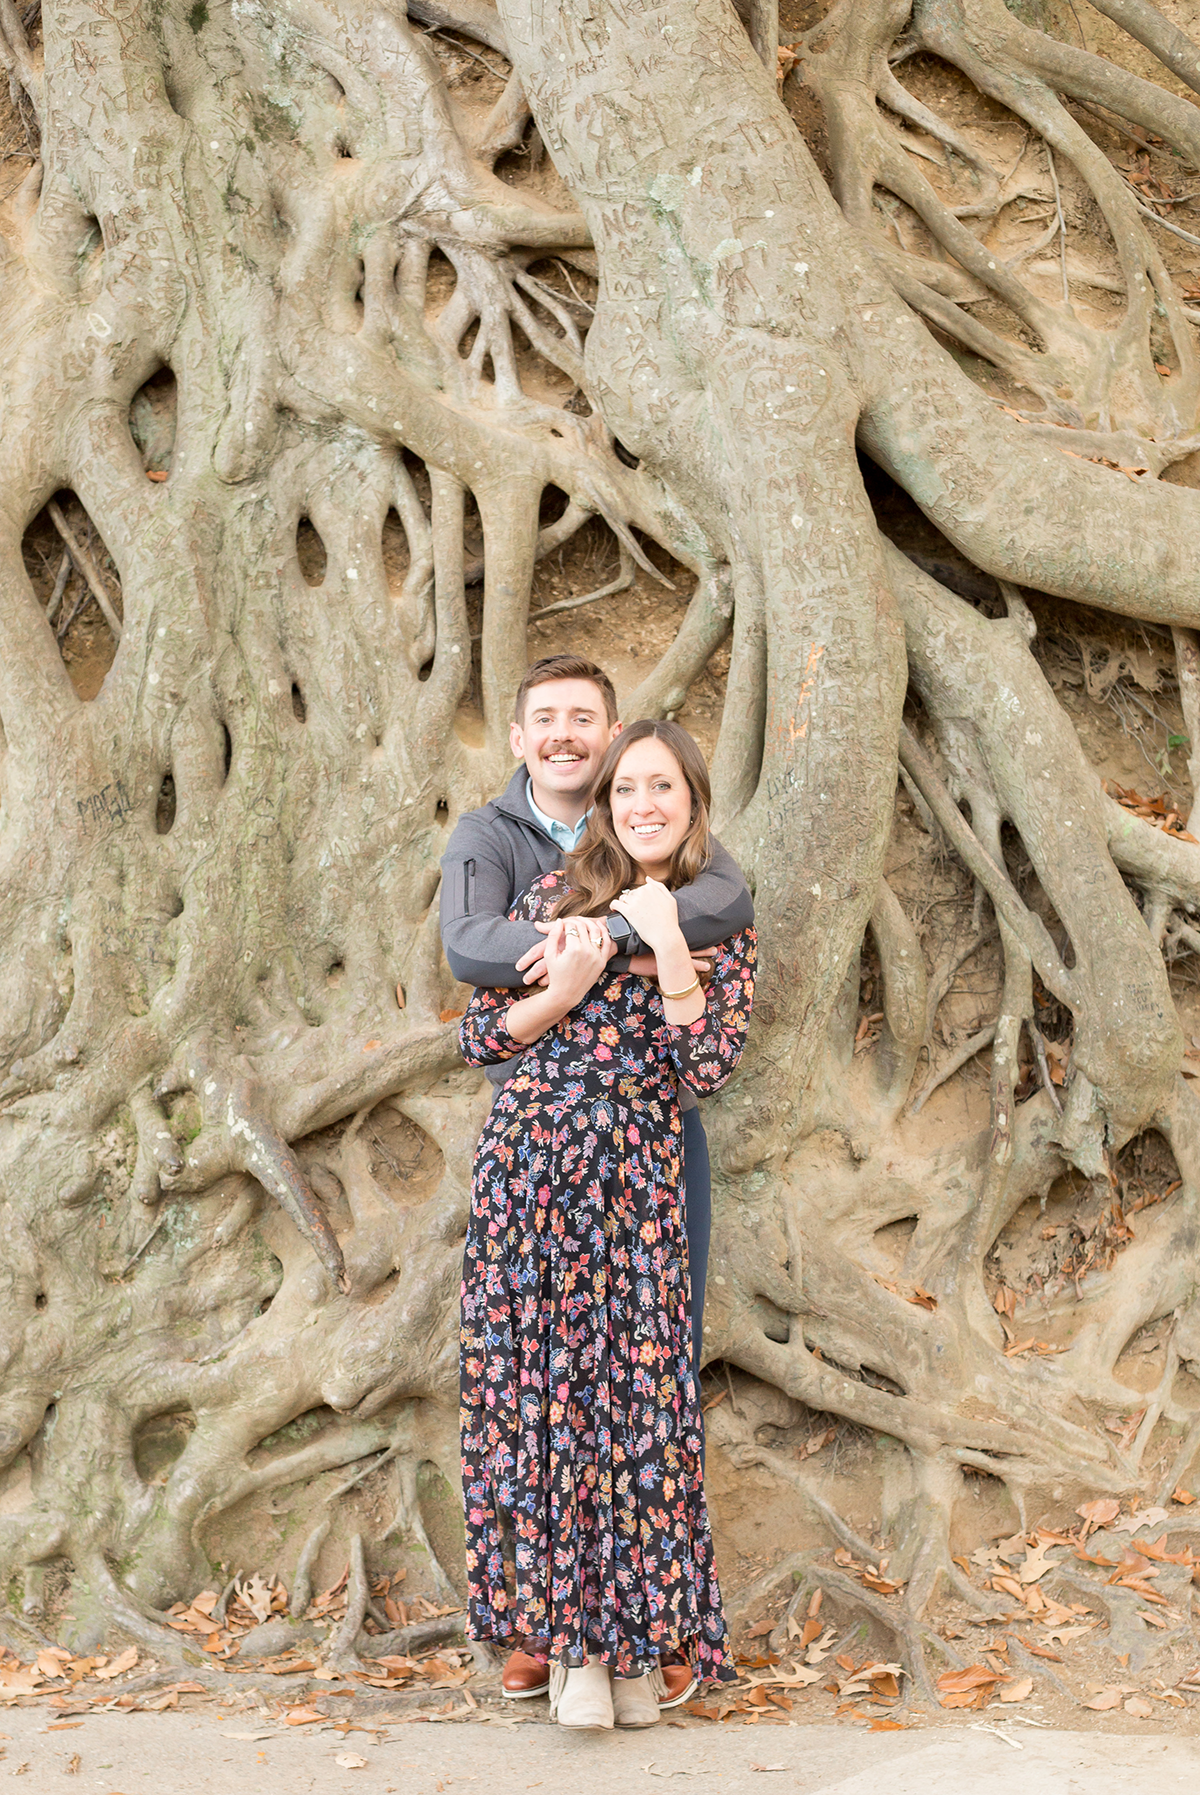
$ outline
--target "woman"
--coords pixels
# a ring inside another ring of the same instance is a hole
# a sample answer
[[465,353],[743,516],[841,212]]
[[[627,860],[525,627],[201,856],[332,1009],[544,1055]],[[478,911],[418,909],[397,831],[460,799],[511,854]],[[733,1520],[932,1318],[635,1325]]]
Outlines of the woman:
[[[753,930],[715,949],[711,984],[702,990],[679,925],[672,888],[690,882],[708,854],[710,788],[703,757],[687,732],[674,723],[641,721],[613,740],[597,774],[587,832],[562,871],[537,880],[510,915],[553,922],[547,936],[545,990],[477,990],[459,1029],[463,1055],[473,1065],[525,1055],[493,1106],[475,1158],[462,1302],[462,1439],[471,1638],[535,1641],[526,1648],[550,1657],[552,1713],[566,1726],[650,1725],[658,1719],[659,1658],[682,1648],[699,1676],[724,1680],[735,1675],[720,1604],[702,1483],[698,1387],[692,1371],[677,1081],[705,1095],[727,1081],[743,1050],[753,991]],[[626,915],[656,957],[659,981],[604,971],[615,949],[600,918],[615,909]],[[504,1538],[512,1541],[513,1577],[505,1581]]]

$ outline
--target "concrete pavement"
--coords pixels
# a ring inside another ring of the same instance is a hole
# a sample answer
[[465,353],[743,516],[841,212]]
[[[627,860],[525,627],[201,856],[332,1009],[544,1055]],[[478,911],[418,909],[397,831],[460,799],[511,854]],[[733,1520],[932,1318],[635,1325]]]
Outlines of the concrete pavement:
[[596,1795],[652,1795],[666,1786],[716,1795],[969,1795],[1195,1795],[1200,1783],[1200,1738],[1169,1734],[1144,1721],[1134,1732],[1109,1719],[1087,1734],[1023,1726],[1003,1715],[996,1723],[1005,1738],[964,1721],[953,1726],[876,1735],[852,1725],[660,1726],[648,1732],[571,1736],[539,1721],[386,1725],[372,1720],[345,1732],[282,1726],[260,1712],[212,1708],[160,1713],[94,1713],[61,1723],[39,1706],[0,1713],[0,1787],[10,1775],[23,1778],[18,1795],[341,1795]]

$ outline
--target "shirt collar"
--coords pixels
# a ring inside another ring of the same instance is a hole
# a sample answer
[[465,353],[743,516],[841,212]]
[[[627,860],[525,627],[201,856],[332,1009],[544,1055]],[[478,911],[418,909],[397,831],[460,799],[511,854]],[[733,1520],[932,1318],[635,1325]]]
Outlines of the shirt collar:
[[577,847],[587,826],[587,813],[573,826],[550,817],[539,808],[534,799],[531,776],[526,778],[526,797],[529,808],[537,822],[564,853],[569,853]]

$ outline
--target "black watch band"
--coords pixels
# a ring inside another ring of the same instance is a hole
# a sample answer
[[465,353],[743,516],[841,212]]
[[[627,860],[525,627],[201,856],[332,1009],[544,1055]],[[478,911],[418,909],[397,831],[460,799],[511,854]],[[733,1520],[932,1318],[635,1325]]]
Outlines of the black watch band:
[[610,913],[605,920],[610,936],[617,945],[619,953],[630,958],[645,952],[645,946],[637,932],[626,918],[617,913]]

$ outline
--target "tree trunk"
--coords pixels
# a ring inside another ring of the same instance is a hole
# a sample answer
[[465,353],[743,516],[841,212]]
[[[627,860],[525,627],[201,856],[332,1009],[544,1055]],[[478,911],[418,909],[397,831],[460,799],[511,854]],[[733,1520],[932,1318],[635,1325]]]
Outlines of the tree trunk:
[[[1196,500],[1164,475],[1193,453],[1200,366],[1162,219],[1103,146],[1104,109],[1200,162],[1195,107],[1147,78],[1023,25],[996,0],[839,0],[799,44],[781,97],[773,8],[499,0],[353,8],[334,0],[106,12],[57,0],[34,26],[0,6],[1,47],[36,147],[1,222],[0,395],[8,453],[0,491],[0,875],[7,928],[0,1019],[0,1156],[8,1287],[0,1329],[0,1543],[8,1573],[68,1569],[76,1638],[116,1621],[165,1650],[153,1613],[206,1578],[213,1517],[380,1454],[394,1472],[396,1519],[425,1539],[413,1478],[424,1458],[451,1468],[458,1282],[472,1154],[487,1095],[457,1060],[453,1015],[463,1004],[438,952],[437,860],[454,819],[500,786],[536,568],[594,519],[616,536],[622,571],[599,598],[673,562],[695,585],[674,642],[630,697],[625,715],[676,712],[728,637],[728,695],[713,763],[719,829],[752,876],[764,946],[752,1050],[706,1118],[719,1174],[706,1355],[892,1442],[881,1515],[901,1600],[840,1588],[895,1634],[923,1678],[922,1626],[940,1585],[996,1609],[950,1558],[950,1527],[968,1472],[1006,1484],[1023,1523],[1082,1493],[1158,1493],[1172,1428],[1191,1427],[1200,1135],[1165,958],[1199,949],[1200,851],[1183,825],[1105,795],[1034,639],[1053,599],[1172,629],[1181,704],[1195,750]],[[1063,1188],[1105,1198],[1104,1252],[1071,1260],[1068,1295],[1016,1320],[994,1251]],[[936,57],[1019,121],[1030,162],[1006,171],[899,80],[911,52]],[[883,874],[902,844],[957,874],[963,938],[944,953]],[[1121,317],[1105,329],[1083,313],[1067,244],[1085,196],[1107,228]],[[996,954],[995,1016],[937,1063],[937,1014],[966,955]],[[852,1552],[872,1550],[741,1413],[714,1412],[713,1439],[741,1463],[768,1462]],[[1046,204],[1060,295],[986,234],[1017,202]],[[1133,1432],[1103,1424],[1137,1404],[1116,1364],[1139,1329],[1173,1314],[1176,1329]],[[956,1134],[921,1120],[944,1077],[991,1050],[987,1089]],[[1142,0],[1106,10],[1188,83],[1196,51]],[[1130,1228],[1126,1168],[1149,1139],[1177,1181]],[[859,457],[937,554],[890,541]],[[110,663],[91,688],[62,658],[82,616]],[[803,98],[825,121],[828,181],[790,115]],[[151,1476],[143,1441],[178,1421],[176,1455]]]

